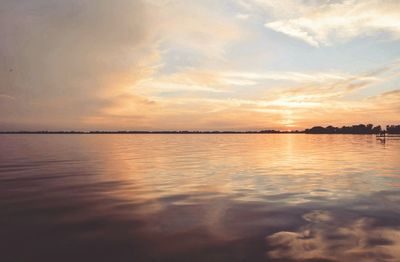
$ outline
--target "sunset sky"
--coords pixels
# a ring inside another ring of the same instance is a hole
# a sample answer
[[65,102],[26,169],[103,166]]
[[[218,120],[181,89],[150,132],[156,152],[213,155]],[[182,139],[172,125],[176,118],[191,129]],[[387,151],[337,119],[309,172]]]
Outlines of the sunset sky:
[[0,130],[74,129],[79,130],[105,129],[110,130],[216,130],[301,129],[316,125],[341,125],[362,123],[385,124],[400,124],[400,0],[319,0],[89,0],[0,0]]

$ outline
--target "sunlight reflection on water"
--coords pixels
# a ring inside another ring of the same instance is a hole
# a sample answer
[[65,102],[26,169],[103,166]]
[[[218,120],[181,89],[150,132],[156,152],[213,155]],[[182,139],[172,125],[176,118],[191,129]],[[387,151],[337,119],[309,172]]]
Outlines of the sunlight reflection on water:
[[4,248],[2,261],[69,261],[77,259],[100,261],[250,261],[292,261],[312,259],[322,259],[326,261],[353,261],[357,259],[364,261],[398,261],[400,256],[400,189],[400,141],[388,141],[385,145],[368,135],[251,135],[4,135],[0,137],[0,223],[0,245]]

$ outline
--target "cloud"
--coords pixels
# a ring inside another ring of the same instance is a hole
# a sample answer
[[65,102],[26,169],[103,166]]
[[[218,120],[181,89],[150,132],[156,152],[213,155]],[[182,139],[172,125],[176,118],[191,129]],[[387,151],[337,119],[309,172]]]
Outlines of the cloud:
[[[112,98],[128,92],[128,87],[150,74],[153,66],[158,62],[153,43],[152,28],[153,21],[146,6],[140,1],[119,0],[111,2],[106,0],[94,1],[85,0],[61,1],[36,0],[11,1],[6,0],[0,3],[0,37],[1,75],[0,92],[16,99],[12,108],[2,104],[1,119],[5,122],[42,122],[54,127],[61,126],[65,127],[72,123],[79,123],[81,117],[94,114],[111,102]],[[105,96],[106,92],[113,96]]]
[[368,97],[364,101],[370,108],[370,112],[376,114],[380,114],[383,119],[388,117],[388,115],[395,114],[399,114],[400,112],[400,89],[395,89],[397,90],[393,90],[381,93],[377,95]]
[[[156,76],[150,80],[142,83],[141,88],[150,90],[153,95],[159,92],[172,91],[177,91],[177,95],[184,95],[192,92],[202,91],[212,93],[232,92],[233,87],[242,88],[250,88],[264,85],[267,83],[270,87],[279,82],[283,82],[287,85],[307,85],[309,89],[301,88],[293,88],[291,92],[295,92],[299,93],[316,89],[318,90],[318,86],[322,85],[329,89],[331,85],[344,86],[350,89],[355,89],[359,85],[364,85],[379,80],[378,75],[353,75],[340,72],[320,72],[316,71],[310,72],[278,71],[265,71],[261,72],[218,70],[213,70],[198,68],[185,68],[175,73]],[[285,89],[279,88],[276,92],[280,92],[284,95],[292,95],[287,93]]]
[[281,1],[262,0],[247,0],[248,6],[262,8],[264,11],[264,16],[266,21],[265,26],[276,31],[301,40],[313,46],[321,46],[344,42],[359,36],[370,36],[383,32],[388,34],[395,39],[400,39],[400,3],[395,0],[368,0],[318,1],[290,0]]
[[366,95],[360,98],[366,89],[372,90],[375,85],[379,86],[387,84],[393,76],[396,79],[398,72],[398,64],[379,68],[356,75],[342,75],[321,81],[309,82],[294,82],[294,86],[284,87],[268,88],[265,93],[257,98],[248,100],[240,99],[234,99],[230,101],[234,104],[242,106],[242,110],[264,113],[266,119],[270,114],[280,115],[280,123],[288,127],[305,127],[317,124],[330,124],[334,123],[343,124],[352,124],[356,122],[370,122],[384,124],[398,121],[397,115],[400,113],[400,98],[398,90],[383,92],[378,89],[375,90],[375,94]]
[[[253,72],[237,72],[223,72],[224,76],[231,79],[242,80],[255,80],[275,80],[279,81],[281,80],[294,82],[299,83],[310,83],[323,82],[335,80],[342,80],[347,79],[351,77],[351,75],[345,73],[337,72],[305,72],[283,71],[275,71]],[[367,77],[364,78],[367,80]]]
[[173,0],[171,1],[165,1],[157,2],[155,6],[158,21],[160,40],[162,42],[163,52],[182,52],[188,50],[189,55],[194,56],[196,55],[204,58],[203,63],[209,60],[213,61],[223,59],[226,46],[239,39],[246,33],[235,18],[221,14],[221,7],[219,3],[214,1],[185,1]]
[[[185,49],[190,56],[197,56],[201,58],[200,64],[206,64],[210,61],[223,59],[225,46],[238,38],[241,32],[233,17],[222,16],[216,11],[211,11],[201,3],[176,1],[125,0],[109,1],[74,0],[70,1],[54,0],[15,1],[5,0],[0,3],[0,69],[0,76],[2,80],[0,84],[0,114],[2,127],[11,126],[67,128],[71,126],[79,128],[108,126],[112,123],[117,124],[120,117],[142,115],[141,119],[152,118],[149,114],[155,114],[156,103],[151,95],[158,88],[214,91],[218,89],[207,85],[208,80],[183,81],[173,80],[174,76],[169,77],[167,83],[160,77],[154,78],[158,71],[165,67],[171,67],[170,62],[166,58],[166,54],[173,56]],[[13,105],[5,101],[9,96],[14,98]],[[143,103],[143,101],[152,101],[155,103]],[[193,74],[186,79],[197,77]],[[95,119],[99,120],[96,126]]]
[[[360,94],[378,84],[383,84],[397,74],[398,66],[394,64],[355,74],[349,74],[338,72],[316,72],[268,71],[255,73],[244,71],[210,71],[192,68],[173,74],[163,76],[143,84],[156,101],[162,112],[163,119],[168,120],[162,123],[168,128],[199,128],[212,126],[218,129],[235,127],[241,129],[251,128],[260,129],[268,127],[279,128],[295,128],[299,129],[318,124],[353,124],[357,122],[389,123],[397,120],[396,116],[400,111],[398,105],[400,101],[395,90],[387,93],[376,90],[374,94],[360,98]],[[244,97],[236,93],[241,89],[246,90],[248,94],[254,93],[256,95]],[[274,87],[270,80],[281,81],[287,85]],[[380,112],[386,112],[383,117]],[[251,89],[258,90],[252,93]],[[267,83],[268,87],[262,88]]]

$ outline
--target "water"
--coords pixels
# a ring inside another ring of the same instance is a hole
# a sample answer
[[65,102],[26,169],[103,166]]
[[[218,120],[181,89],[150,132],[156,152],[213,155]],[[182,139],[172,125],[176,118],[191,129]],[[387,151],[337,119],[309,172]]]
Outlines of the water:
[[267,135],[236,135],[0,135],[0,261],[308,261],[400,261],[400,141],[390,140],[383,144],[369,135]]

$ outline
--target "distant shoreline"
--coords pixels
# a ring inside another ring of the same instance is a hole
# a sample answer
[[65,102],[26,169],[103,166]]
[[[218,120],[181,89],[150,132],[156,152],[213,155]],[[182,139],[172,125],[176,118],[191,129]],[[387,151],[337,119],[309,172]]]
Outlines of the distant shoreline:
[[376,134],[330,134],[314,133],[316,134],[301,132],[296,132],[298,133],[290,132],[271,133],[249,132],[188,132],[184,133],[174,132],[176,133],[170,132],[166,133],[158,132],[135,132],[137,133],[121,132],[122,133],[116,132],[93,133],[87,132],[49,132],[45,133],[37,132],[0,132],[0,135],[114,135],[118,134],[123,135],[197,135],[225,135],[229,134],[236,135],[240,135],[251,134],[255,135],[259,134],[261,135],[290,134],[296,134],[319,135],[378,135]]
[[186,130],[176,131],[167,130],[161,131],[127,130],[111,131],[104,130],[88,131],[49,131],[45,130],[33,131],[0,131],[0,134],[360,134],[364,135],[379,134],[400,134],[400,125],[387,125],[385,130],[380,126],[375,126],[371,124],[363,125],[365,124],[359,124],[357,125],[339,127],[329,126],[325,127],[319,126],[315,126],[309,129],[289,131],[284,131],[269,129],[254,131],[256,130],[242,131],[190,131]]
[[71,134],[82,135],[105,134],[304,134],[304,131],[292,132],[284,132],[286,131],[278,132],[273,132],[251,131],[6,131],[4,132],[0,132],[0,136],[2,134]]

